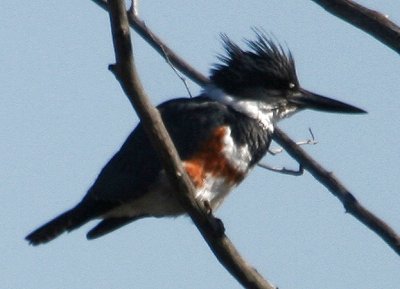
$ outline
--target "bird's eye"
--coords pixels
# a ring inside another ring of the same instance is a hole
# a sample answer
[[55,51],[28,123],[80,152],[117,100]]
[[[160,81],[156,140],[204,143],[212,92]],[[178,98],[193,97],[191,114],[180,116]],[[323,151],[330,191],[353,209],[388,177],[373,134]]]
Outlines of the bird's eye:
[[289,83],[289,88],[291,89],[293,89],[297,86],[293,83]]

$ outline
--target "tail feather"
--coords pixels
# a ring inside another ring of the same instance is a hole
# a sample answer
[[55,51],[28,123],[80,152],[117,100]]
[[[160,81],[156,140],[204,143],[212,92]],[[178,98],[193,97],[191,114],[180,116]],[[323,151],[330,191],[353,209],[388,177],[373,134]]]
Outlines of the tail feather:
[[146,217],[146,215],[138,215],[140,216],[128,217],[121,217],[111,218],[105,219],[98,224],[92,229],[88,232],[87,237],[90,240],[98,238],[118,229],[125,225],[134,221],[138,219]]
[[63,233],[71,231],[83,225],[92,219],[93,217],[88,214],[88,210],[86,210],[78,205],[78,206],[60,215],[37,229],[24,238],[31,244],[34,245],[44,244],[56,238]]

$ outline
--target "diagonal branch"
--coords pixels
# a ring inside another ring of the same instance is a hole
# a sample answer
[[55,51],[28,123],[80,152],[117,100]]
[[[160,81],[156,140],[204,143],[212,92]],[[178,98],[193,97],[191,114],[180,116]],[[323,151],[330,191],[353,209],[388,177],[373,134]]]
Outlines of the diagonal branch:
[[278,128],[275,128],[274,135],[274,140],[276,141],[295,159],[321,183],[335,196],[341,201],[347,213],[349,213],[355,217],[361,222],[377,234],[400,256],[400,238],[392,228],[381,219],[365,208],[335,176],[324,168],[309,155],[299,146],[288,137],[283,131]]
[[110,69],[115,75],[132,104],[138,115],[152,144],[159,156],[169,179],[175,190],[175,196],[191,217],[194,222],[215,255],[218,259],[235,278],[246,288],[276,289],[267,281],[241,257],[233,245],[223,232],[216,232],[215,226],[212,226],[213,222],[218,221],[211,214],[207,213],[203,204],[195,199],[195,190],[189,178],[183,168],[176,150],[164,126],[159,113],[149,102],[140,81],[135,67],[129,30],[129,26],[125,6],[124,0],[109,0],[109,10],[115,55],[116,55],[116,65],[110,65]]
[[400,54],[400,27],[393,22],[389,20],[388,16],[376,11],[367,8],[350,0],[311,0],[321,6],[326,10],[336,16],[346,21],[371,35],[395,51]]

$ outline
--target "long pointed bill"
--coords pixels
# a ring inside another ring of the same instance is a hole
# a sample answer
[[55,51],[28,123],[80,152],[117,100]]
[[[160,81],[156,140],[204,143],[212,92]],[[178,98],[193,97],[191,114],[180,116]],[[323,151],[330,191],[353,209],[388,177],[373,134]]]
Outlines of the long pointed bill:
[[317,110],[328,112],[339,113],[366,113],[366,111],[351,105],[329,98],[319,95],[303,89],[301,89],[292,95],[288,98],[289,102],[298,105],[299,107]]

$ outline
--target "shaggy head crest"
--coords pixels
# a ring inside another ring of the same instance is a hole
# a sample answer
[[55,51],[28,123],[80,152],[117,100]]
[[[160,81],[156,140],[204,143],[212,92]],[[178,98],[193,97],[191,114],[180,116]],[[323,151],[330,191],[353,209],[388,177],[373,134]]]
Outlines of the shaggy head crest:
[[223,89],[228,93],[234,94],[244,89],[254,87],[259,87],[267,89],[279,89],[281,90],[298,88],[299,84],[297,79],[294,60],[290,51],[285,51],[281,45],[275,42],[260,31],[256,30],[256,40],[244,40],[249,49],[244,50],[234,43],[224,34],[221,36],[226,54],[217,56],[222,63],[215,64],[211,72],[210,78],[214,84]]

